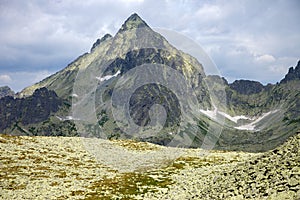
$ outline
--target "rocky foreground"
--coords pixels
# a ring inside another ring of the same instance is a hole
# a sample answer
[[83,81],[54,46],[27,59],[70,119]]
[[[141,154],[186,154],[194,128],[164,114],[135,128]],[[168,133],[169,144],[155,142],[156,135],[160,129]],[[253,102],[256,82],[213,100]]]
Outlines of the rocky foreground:
[[207,152],[200,149],[187,149],[163,147],[147,143],[139,143],[132,141],[114,141],[73,137],[33,137],[0,135],[0,199],[138,199],[281,199],[300,199],[300,152],[299,148],[300,134],[296,134],[280,147],[265,153],[224,152],[218,151]]

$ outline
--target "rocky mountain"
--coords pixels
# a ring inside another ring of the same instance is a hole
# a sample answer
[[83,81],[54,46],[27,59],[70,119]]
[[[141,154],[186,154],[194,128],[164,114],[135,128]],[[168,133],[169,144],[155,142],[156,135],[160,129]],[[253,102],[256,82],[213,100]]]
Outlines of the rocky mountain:
[[7,96],[14,96],[15,94],[13,90],[7,86],[2,86],[4,87],[0,87],[0,98]]
[[[36,88],[45,87],[56,92],[59,97],[69,101],[73,101],[73,105],[78,104],[75,102],[83,102],[87,99],[86,95],[91,88],[97,88],[96,92],[98,97],[102,96],[101,101],[96,103],[96,111],[98,120],[101,127],[108,135],[107,137],[121,137],[125,134],[121,133],[112,115],[111,108],[108,107],[109,99],[112,98],[112,90],[116,83],[116,79],[122,76],[136,67],[145,64],[167,65],[179,72],[171,78],[181,80],[175,76],[186,79],[188,84],[195,89],[198,100],[208,105],[210,104],[208,93],[204,83],[202,82],[205,75],[202,65],[193,57],[177,49],[168,43],[168,41],[159,34],[153,31],[136,13],[128,18],[114,37],[106,35],[101,39],[95,42],[90,52],[83,55],[61,71],[32,86],[25,89],[18,95],[22,97],[31,95]],[[146,84],[144,88],[138,89],[131,99],[130,104],[131,104],[130,113],[137,124],[143,127],[149,125],[151,116],[148,114],[148,110],[155,104],[161,104],[168,112],[164,133],[177,129],[180,120],[179,109],[179,102],[171,92],[165,86],[154,84]],[[88,81],[86,76],[92,77],[94,84],[78,91],[77,83],[81,83],[82,88]],[[158,143],[165,144],[165,138],[159,138],[155,137],[148,140],[154,140]],[[78,113],[81,114],[84,112],[75,112],[72,113],[74,118],[83,118],[80,116],[74,116]],[[186,93],[180,85],[176,83],[178,88]],[[103,74],[99,78],[97,74]],[[90,127],[91,123],[85,126]],[[105,69],[103,65],[107,65]],[[147,74],[146,70],[143,74]],[[127,135],[124,137],[131,137]]]
[[[216,142],[215,148],[228,150],[263,151],[274,148],[293,135],[300,126],[300,95],[299,62],[295,69],[291,68],[285,78],[278,84],[274,85],[270,84],[265,86],[258,82],[245,80],[238,80],[229,84],[226,79],[218,76],[206,76],[201,61],[175,48],[161,35],[153,31],[137,14],[133,14],[124,23],[115,36],[107,34],[92,45],[91,51],[79,57],[65,68],[36,84],[25,89],[16,95],[20,99],[6,98],[1,99],[3,120],[0,131],[5,133],[41,135],[79,135],[89,137],[112,138],[130,138],[164,145],[192,147],[199,147],[204,143]],[[46,107],[31,108],[37,105],[33,99],[42,96],[40,88],[47,88],[45,102],[52,102],[53,107],[48,108],[43,112]],[[5,108],[11,103],[15,109]],[[23,110],[17,114],[17,110]]]
[[282,79],[280,83],[286,83],[293,80],[300,80],[300,61],[298,61],[298,63],[296,67],[295,68],[291,67],[290,66],[289,70],[284,79]]
[[16,98],[16,99],[10,96],[3,97],[0,102],[0,122],[1,120],[0,129],[2,130],[9,127],[14,124],[19,122],[25,125],[37,123],[47,120],[51,113],[59,111],[59,106],[61,106],[62,102],[53,91],[49,91],[45,88],[40,88],[35,91],[32,96],[27,97],[23,99]]

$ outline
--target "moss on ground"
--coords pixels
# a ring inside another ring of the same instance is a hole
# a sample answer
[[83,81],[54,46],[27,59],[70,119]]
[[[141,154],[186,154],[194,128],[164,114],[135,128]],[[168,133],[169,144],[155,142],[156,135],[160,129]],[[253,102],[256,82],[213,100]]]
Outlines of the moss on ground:
[[[213,151],[204,156],[199,156],[200,150],[185,149],[183,154],[173,159],[165,159],[160,167],[152,167],[124,173],[110,168],[103,163],[99,163],[90,155],[86,151],[80,143],[80,138],[29,137],[0,135],[0,189],[0,199],[30,199],[36,197],[47,199],[64,199],[68,198],[77,199],[173,199],[203,199],[207,198],[216,199],[234,199],[257,198],[282,199],[286,198],[293,199],[300,197],[299,189],[300,169],[299,134],[290,139],[283,145],[267,153],[253,154],[237,152]],[[151,144],[132,141],[105,141],[100,144],[110,144],[108,149],[115,145],[144,156],[150,155],[146,151],[160,151],[160,147]],[[166,148],[168,151],[172,149]]]

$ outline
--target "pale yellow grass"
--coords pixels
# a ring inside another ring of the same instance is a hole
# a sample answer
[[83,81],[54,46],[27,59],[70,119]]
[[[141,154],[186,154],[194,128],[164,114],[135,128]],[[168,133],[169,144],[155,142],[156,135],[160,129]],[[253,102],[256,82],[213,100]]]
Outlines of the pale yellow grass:
[[[246,160],[256,155],[255,154],[234,152],[223,152],[215,151],[199,156],[205,152],[199,149],[186,149],[163,147],[146,143],[140,143],[132,141],[112,141],[96,139],[89,139],[65,137],[37,137],[15,136],[0,135],[0,199],[7,199],[127,199],[156,199],[160,193],[166,194],[169,191],[174,192],[175,185],[179,182],[183,183],[193,177],[191,170],[201,170],[197,173],[210,173],[211,168],[220,170],[224,167]],[[179,175],[188,170],[190,178]],[[94,144],[98,144],[97,148],[90,149]],[[107,161],[103,158],[110,158]],[[88,147],[89,141],[91,145]]]

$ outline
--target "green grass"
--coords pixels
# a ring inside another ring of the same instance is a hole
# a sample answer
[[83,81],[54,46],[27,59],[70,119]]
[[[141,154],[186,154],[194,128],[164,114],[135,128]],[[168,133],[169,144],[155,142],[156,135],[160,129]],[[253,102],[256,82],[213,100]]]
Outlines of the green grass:
[[89,188],[94,191],[89,193],[85,194],[87,200],[98,199],[112,199],[117,196],[120,199],[133,199],[132,195],[139,195],[144,194],[148,192],[156,192],[160,188],[166,188],[173,183],[171,179],[166,177],[158,179],[153,179],[150,175],[141,173],[133,172],[128,173],[124,173],[112,178],[105,178],[101,180],[93,182]]

